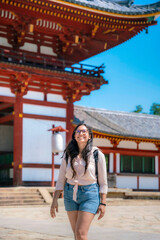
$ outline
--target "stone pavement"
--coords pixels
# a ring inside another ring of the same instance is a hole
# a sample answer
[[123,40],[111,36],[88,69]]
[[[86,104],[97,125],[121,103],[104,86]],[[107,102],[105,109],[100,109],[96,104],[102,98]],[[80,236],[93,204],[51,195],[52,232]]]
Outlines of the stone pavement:
[[[98,221],[96,216],[91,226],[89,234],[89,240],[160,240],[160,200],[134,200],[112,199],[108,199],[108,205],[106,209],[106,214],[104,218]],[[73,236],[62,201],[60,198],[59,214],[58,212],[56,219],[52,219],[49,214],[50,206],[34,206],[0,207],[0,239],[7,240],[74,240]]]

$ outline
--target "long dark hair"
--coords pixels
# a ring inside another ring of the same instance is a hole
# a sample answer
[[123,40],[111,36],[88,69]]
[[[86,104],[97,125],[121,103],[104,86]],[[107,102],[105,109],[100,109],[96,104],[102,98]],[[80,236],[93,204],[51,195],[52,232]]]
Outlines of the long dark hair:
[[92,131],[90,127],[83,123],[80,123],[80,124],[76,126],[72,134],[72,139],[69,143],[64,152],[64,155],[65,153],[67,160],[69,156],[70,157],[70,161],[72,170],[73,170],[73,175],[72,177],[73,179],[76,174],[76,173],[73,166],[74,160],[78,155],[79,154],[79,150],[77,142],[75,139],[76,130],[77,130],[79,126],[85,126],[87,128],[90,138],[91,139],[88,139],[87,143],[81,154],[82,154],[82,157],[86,164],[85,165],[85,170],[84,175],[86,171],[88,166],[89,160],[89,156],[92,149],[93,143],[93,135]]

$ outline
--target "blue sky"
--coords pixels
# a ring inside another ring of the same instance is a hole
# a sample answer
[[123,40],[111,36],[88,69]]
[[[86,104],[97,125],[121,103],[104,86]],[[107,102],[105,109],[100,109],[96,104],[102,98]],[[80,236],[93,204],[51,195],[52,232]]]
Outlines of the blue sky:
[[[105,71],[104,78],[109,81],[109,84],[101,86],[101,88],[92,92],[89,96],[83,96],[81,100],[75,103],[75,105],[85,106],[98,108],[102,108],[110,110],[117,111],[131,112],[135,110],[137,105],[142,105],[143,109],[143,112],[149,113],[152,103],[160,103],[160,18],[159,16],[157,25],[149,27],[147,35],[144,31],[128,41],[124,43],[98,55],[84,61],[83,63],[96,65],[100,66],[103,62],[105,65]],[[137,4],[147,4],[157,2],[152,0],[135,0],[134,3]]]

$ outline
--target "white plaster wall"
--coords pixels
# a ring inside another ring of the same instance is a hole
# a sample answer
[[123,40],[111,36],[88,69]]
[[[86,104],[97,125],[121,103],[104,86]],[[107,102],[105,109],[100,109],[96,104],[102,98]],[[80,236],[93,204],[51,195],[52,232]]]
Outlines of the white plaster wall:
[[116,172],[119,173],[120,173],[120,154],[118,153],[116,153]]
[[13,126],[1,125],[0,126],[0,151],[13,151]]
[[158,190],[159,188],[159,181],[158,177],[141,177],[140,175],[139,180],[139,188],[142,189],[149,189]]
[[24,50],[32,52],[37,52],[37,45],[36,44],[26,43],[28,42],[24,43],[25,44],[21,47],[19,48],[22,50]]
[[43,54],[52,55],[53,56],[57,56],[57,54],[52,51],[54,50],[50,47],[42,46],[40,48],[40,52]]
[[57,181],[58,180],[59,170],[60,169],[55,169],[54,172],[54,181]]
[[39,100],[43,101],[44,99],[44,94],[40,92],[31,91],[27,91],[29,92],[22,98],[26,99]]
[[150,143],[141,142],[139,145],[139,149],[144,150],[158,150],[155,145],[156,144]]
[[94,138],[93,141],[93,145],[95,146],[108,147],[112,147],[113,146],[108,139],[96,138]]
[[[55,164],[59,164],[60,165],[62,161],[63,151],[62,153],[58,153],[60,154],[54,156],[54,162]],[[64,140],[64,149],[65,147],[65,138]],[[58,169],[58,171],[59,171],[59,170]]]
[[66,103],[66,102],[61,95],[55,94],[47,94],[47,101],[52,102],[65,103]]
[[[52,132],[47,130],[52,129],[52,125],[55,124],[55,126],[59,126],[60,125],[64,128],[66,128],[66,124],[65,122],[51,121],[46,120],[32,119],[24,118],[23,121],[23,163],[38,163],[51,164],[52,162],[52,157],[51,138]],[[59,164],[61,161],[61,155],[57,155],[59,156],[55,156],[55,164]],[[62,133],[64,145],[64,148],[66,143],[65,141],[66,137],[66,133]]]
[[137,149],[137,144],[135,142],[129,141],[121,141],[117,147],[118,148],[126,148],[133,149]]
[[23,168],[22,171],[22,181],[51,181],[52,176],[52,172],[51,169],[45,168]]
[[135,176],[136,177],[132,176],[134,177],[130,176],[116,176],[116,187],[119,188],[124,188],[137,189],[137,177]]
[[113,157],[114,157],[113,153],[110,153],[109,156],[109,173],[113,173]]
[[0,45],[8,47],[11,47],[12,49],[12,45],[8,43],[8,42],[7,38],[1,37],[0,38]]
[[159,169],[158,156],[155,156],[155,174],[158,175],[159,173]]
[[4,87],[0,87],[0,96],[4,96],[15,97],[15,95],[11,92],[10,88]]
[[66,109],[62,108],[52,107],[45,106],[41,106],[30,104],[23,104],[23,111],[24,113],[33,114],[48,116],[65,117],[66,117]]

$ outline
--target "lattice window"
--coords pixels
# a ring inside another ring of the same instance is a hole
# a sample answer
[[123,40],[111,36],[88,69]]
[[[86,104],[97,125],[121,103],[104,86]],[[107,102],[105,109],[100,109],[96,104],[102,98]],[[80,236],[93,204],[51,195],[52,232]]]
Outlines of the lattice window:
[[121,154],[120,165],[120,172],[125,173],[140,173],[155,174],[155,161],[154,157],[135,156],[122,155]]

